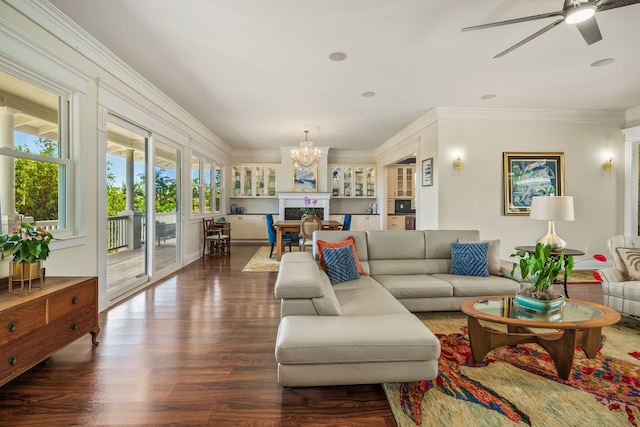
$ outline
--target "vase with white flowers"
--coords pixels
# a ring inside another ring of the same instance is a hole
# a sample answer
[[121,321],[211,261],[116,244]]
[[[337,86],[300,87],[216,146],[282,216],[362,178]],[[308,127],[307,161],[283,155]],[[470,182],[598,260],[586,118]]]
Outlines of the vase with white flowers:
[[9,291],[13,292],[13,282],[20,282],[20,291],[24,290],[24,285],[27,284],[30,291],[32,287],[31,283],[33,279],[40,279],[40,286],[42,286],[43,271],[42,262],[47,259],[50,253],[49,245],[53,239],[52,233],[43,228],[37,226],[35,222],[31,224],[22,222],[20,226],[13,228],[9,234],[0,236],[0,259],[12,258],[10,266],[9,283]]

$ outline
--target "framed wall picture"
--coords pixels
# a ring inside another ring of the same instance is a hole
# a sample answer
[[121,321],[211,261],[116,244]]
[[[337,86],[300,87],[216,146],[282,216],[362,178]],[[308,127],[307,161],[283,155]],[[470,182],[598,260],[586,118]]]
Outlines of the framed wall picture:
[[422,161],[422,186],[433,186],[433,158],[429,158]]
[[504,215],[529,215],[532,197],[553,195],[564,196],[564,153],[560,152],[538,153],[519,153],[503,152],[504,207]]
[[316,163],[308,167],[303,166],[296,161],[293,161],[293,184],[292,186],[293,192],[318,192],[317,181],[318,168]]

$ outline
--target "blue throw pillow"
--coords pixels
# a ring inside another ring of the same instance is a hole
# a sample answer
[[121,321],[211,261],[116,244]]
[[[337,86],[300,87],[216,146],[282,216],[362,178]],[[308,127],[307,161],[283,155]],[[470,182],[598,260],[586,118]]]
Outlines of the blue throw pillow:
[[477,243],[452,243],[451,254],[452,252],[451,274],[471,276],[480,276],[485,277],[489,276],[488,265],[488,242],[479,242]]
[[353,246],[351,244],[337,248],[323,248],[322,252],[325,263],[327,267],[327,273],[331,281],[332,285],[342,282],[359,278],[359,273],[353,251]]

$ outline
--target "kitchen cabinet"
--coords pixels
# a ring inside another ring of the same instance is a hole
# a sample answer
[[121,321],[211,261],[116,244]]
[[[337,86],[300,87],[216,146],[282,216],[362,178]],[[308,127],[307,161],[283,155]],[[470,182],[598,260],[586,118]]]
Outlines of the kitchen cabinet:
[[416,228],[416,217],[412,215],[408,215],[404,217],[405,230],[415,230]]
[[403,216],[389,215],[387,217],[387,230],[405,230],[405,217]]
[[393,198],[402,199],[413,199],[415,196],[415,165],[409,166],[400,166],[390,167],[388,170],[388,186],[390,194]]
[[374,165],[356,165],[334,164],[329,167],[330,170],[328,187],[332,193],[332,197],[347,198],[375,198],[377,193],[376,188],[376,179],[377,167]]
[[245,165],[234,165],[231,169],[231,176],[232,190],[231,197],[276,197],[277,187],[276,188],[277,178],[277,165],[264,165],[249,164]]
[[[228,215],[227,219],[231,225],[231,237],[232,241],[242,239],[268,239],[268,234],[266,228],[266,220],[264,214],[257,214],[253,215]],[[277,221],[278,216],[274,214],[274,221]]]
[[[372,230],[376,230],[380,229],[379,224],[380,215],[374,214],[366,214],[362,215],[358,214],[352,214],[352,219],[351,226],[350,230],[365,231]],[[328,219],[342,222],[344,219],[344,215],[330,215]]]

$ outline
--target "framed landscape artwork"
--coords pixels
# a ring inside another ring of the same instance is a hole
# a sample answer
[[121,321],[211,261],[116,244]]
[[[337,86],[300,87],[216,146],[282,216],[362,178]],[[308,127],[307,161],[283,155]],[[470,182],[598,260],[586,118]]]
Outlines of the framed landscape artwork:
[[538,153],[525,153],[503,152],[504,207],[504,215],[529,215],[532,197],[537,196],[564,195],[564,153],[560,152]]
[[318,192],[317,181],[317,164],[315,163],[308,167],[303,166],[295,160],[293,163],[293,192]]
[[433,170],[433,158],[429,158],[422,161],[422,186],[432,186],[433,184],[432,178]]

